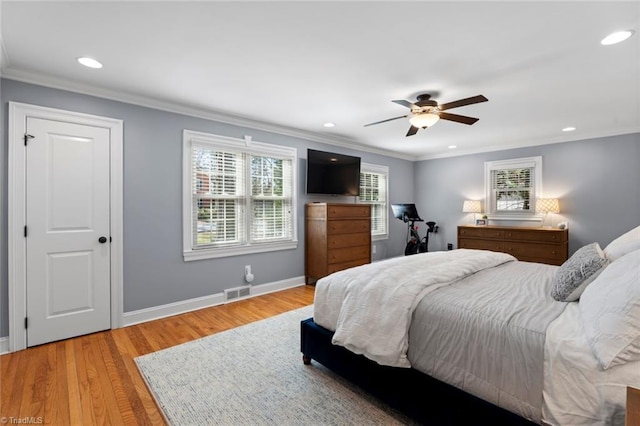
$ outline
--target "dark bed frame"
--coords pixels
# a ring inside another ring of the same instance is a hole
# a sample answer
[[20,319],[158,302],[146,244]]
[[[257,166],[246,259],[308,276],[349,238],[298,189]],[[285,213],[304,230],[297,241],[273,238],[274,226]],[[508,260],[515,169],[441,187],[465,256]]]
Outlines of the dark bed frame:
[[301,349],[304,364],[310,364],[313,359],[389,405],[424,425],[511,425],[534,426],[534,423],[511,412],[496,406],[445,383],[435,379],[414,369],[384,366],[330,342],[334,333],[314,323],[313,317],[301,321]]

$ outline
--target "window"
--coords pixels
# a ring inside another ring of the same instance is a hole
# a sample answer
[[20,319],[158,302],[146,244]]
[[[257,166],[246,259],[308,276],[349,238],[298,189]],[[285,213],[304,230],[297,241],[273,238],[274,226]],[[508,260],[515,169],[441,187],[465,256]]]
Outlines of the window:
[[542,157],[531,157],[519,159],[485,162],[485,188],[487,204],[486,213],[502,219],[510,219],[519,220],[535,214],[535,201],[541,193]]
[[184,188],[183,250],[185,260],[193,260],[251,253],[295,248],[297,244],[295,220],[295,177],[296,149],[251,141],[248,137],[244,140],[230,138],[185,130],[183,138]]
[[387,191],[388,185],[388,167],[362,163],[360,177],[360,191],[359,202],[364,203],[371,204],[372,218],[371,224],[372,230],[372,239],[376,240],[383,239],[388,237]]

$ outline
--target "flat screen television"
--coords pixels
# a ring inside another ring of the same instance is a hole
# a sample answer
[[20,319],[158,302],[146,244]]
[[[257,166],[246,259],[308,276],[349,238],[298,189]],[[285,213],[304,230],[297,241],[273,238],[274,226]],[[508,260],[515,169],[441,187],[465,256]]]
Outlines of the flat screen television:
[[360,180],[360,167],[361,161],[360,157],[308,149],[307,154],[306,191],[309,194],[319,194],[340,195],[359,196]]

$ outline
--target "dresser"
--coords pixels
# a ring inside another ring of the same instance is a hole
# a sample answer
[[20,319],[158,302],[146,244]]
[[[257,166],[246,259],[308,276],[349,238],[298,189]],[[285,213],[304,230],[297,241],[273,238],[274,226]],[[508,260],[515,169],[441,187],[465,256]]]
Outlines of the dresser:
[[481,249],[507,253],[522,261],[560,265],[568,259],[568,229],[511,227],[499,226],[481,226],[467,225],[458,227],[458,248]]
[[305,205],[305,280],[306,284],[312,284],[319,279],[332,273],[371,262],[371,206],[363,204],[310,203]]

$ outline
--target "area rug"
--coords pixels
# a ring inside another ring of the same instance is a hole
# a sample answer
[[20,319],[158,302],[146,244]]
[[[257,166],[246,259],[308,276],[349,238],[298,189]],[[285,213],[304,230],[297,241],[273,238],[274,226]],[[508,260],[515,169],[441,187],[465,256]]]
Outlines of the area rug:
[[136,358],[136,364],[169,424],[177,425],[392,425],[413,424],[410,420],[316,362],[304,366],[300,349],[300,321],[313,316],[313,306],[308,306],[210,336]]

